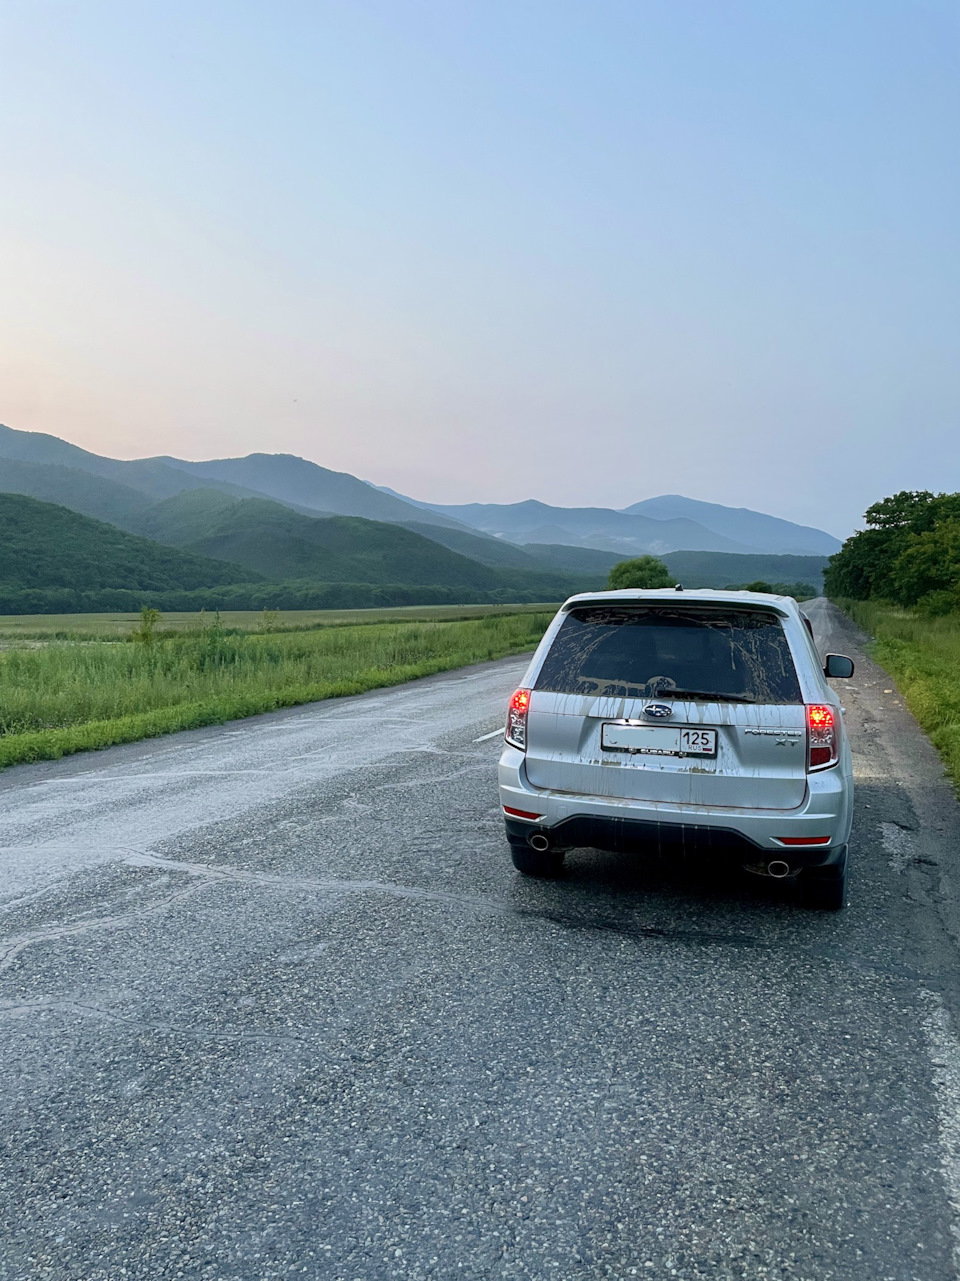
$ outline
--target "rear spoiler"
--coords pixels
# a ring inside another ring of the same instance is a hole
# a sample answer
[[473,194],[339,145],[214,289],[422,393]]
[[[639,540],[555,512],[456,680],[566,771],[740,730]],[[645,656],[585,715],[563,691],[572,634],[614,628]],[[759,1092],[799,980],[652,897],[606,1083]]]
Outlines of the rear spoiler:
[[560,612],[567,613],[574,609],[587,608],[671,607],[684,605],[697,608],[721,610],[725,609],[752,610],[771,613],[784,618],[793,616],[793,611],[788,604],[780,605],[777,600],[789,598],[771,598],[767,600],[743,599],[728,597],[718,599],[701,597],[694,592],[672,593],[668,595],[658,593],[640,597],[629,597],[611,593],[596,595],[579,595],[568,599],[561,607]]

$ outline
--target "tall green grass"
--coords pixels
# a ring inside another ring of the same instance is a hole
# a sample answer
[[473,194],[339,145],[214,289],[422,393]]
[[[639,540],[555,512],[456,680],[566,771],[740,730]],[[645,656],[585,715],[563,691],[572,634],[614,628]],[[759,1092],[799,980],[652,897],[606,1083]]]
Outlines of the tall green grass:
[[874,638],[871,648],[872,655],[895,679],[909,707],[943,758],[947,772],[960,792],[960,620],[955,616],[937,618],[923,617],[911,611],[880,602],[843,600],[837,602],[854,621]]
[[17,648],[0,653],[0,766],[39,760],[226,721],[302,703],[361,692],[534,648],[552,615],[525,613],[453,622],[371,624],[269,634],[231,634],[215,623],[202,631],[155,637],[148,642],[52,643],[39,648]]

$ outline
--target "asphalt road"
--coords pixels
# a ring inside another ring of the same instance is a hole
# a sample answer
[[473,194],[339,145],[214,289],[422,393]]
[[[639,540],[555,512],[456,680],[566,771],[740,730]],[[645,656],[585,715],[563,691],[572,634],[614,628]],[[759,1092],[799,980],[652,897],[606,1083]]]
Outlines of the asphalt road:
[[937,760],[883,673],[862,658],[856,638],[823,602],[811,608],[827,647],[859,658],[857,677],[843,685],[860,780],[849,908],[838,915],[807,912],[784,886],[741,875],[578,851],[561,881],[535,884],[514,874],[503,839],[494,784],[498,740],[474,741],[497,726],[523,660],[510,660],[382,692],[0,775],[0,1278],[101,1281],[436,1278],[783,1278],[931,1281],[958,1276],[960,1205],[960,1078],[957,871],[960,813]]

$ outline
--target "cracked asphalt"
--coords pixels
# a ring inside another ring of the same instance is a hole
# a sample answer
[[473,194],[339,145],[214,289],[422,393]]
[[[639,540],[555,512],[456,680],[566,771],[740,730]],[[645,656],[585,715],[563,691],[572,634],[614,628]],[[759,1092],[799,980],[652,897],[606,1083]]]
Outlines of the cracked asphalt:
[[0,775],[0,1278],[62,1281],[446,1278],[745,1278],[931,1281],[958,1276],[960,1205],[960,1081],[957,875],[960,811],[938,761],[885,674],[864,658],[856,632],[823,601],[810,605],[822,647],[854,655],[859,671],[843,688],[859,779],[849,907],[839,915],[807,912],[790,889],[721,867],[676,867],[587,851],[571,854],[563,880],[536,884],[514,874],[503,839],[494,778],[499,741],[473,741],[496,727],[525,660],[507,660],[401,687]]

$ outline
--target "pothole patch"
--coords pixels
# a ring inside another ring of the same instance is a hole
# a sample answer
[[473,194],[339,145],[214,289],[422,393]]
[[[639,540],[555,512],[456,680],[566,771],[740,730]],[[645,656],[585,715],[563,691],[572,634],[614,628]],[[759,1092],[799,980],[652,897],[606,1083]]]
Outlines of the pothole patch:
[[912,860],[913,856],[911,839],[908,833],[896,823],[884,822],[880,824],[882,845],[889,856],[889,865],[899,875]]

